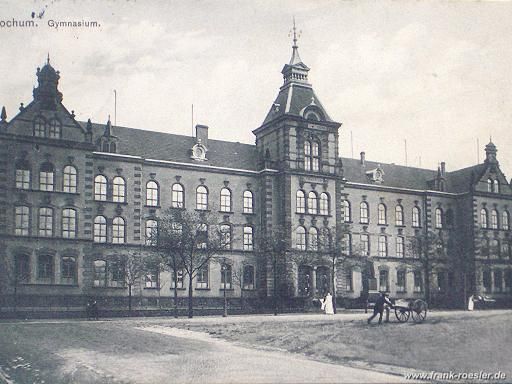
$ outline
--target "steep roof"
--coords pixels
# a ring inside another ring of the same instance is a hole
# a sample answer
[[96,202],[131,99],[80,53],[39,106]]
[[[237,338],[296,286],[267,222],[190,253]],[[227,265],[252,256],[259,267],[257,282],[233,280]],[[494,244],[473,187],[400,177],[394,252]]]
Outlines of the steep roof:
[[[117,153],[153,159],[172,161],[194,164],[199,164],[198,162],[190,158],[190,150],[196,143],[196,138],[188,136],[116,126],[113,128],[115,136],[118,138]],[[208,160],[203,163],[199,163],[208,166],[214,166],[250,170],[258,170],[258,154],[254,145],[208,139],[207,152],[206,156]],[[105,129],[105,125],[92,123],[93,129],[94,140],[102,135]],[[79,122],[85,128],[87,124],[86,122]]]
[[450,192],[462,192],[470,190],[470,188],[477,180],[485,170],[488,166],[485,164],[479,164],[451,172],[448,173],[446,179],[447,183],[447,187]]

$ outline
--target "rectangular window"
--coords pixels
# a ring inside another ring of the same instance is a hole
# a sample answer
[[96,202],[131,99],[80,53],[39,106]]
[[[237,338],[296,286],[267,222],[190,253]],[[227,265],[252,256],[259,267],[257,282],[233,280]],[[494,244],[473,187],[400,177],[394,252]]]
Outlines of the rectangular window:
[[386,270],[380,270],[379,275],[379,290],[382,292],[388,292],[389,290],[389,282],[388,271]]
[[414,292],[418,293],[423,291],[423,286],[422,275],[420,271],[414,271]]
[[15,209],[15,235],[25,236],[29,236],[29,228],[30,222],[29,218],[30,214],[30,209],[26,206],[16,206]]
[[251,265],[245,265],[243,269],[243,288],[246,289],[254,289],[255,287],[255,283],[254,285],[255,280],[254,267]]
[[245,213],[252,214],[253,212],[253,195],[251,191],[245,191],[243,195],[243,212]]
[[341,249],[342,255],[349,256],[352,254],[352,249],[351,234],[347,233],[343,233],[345,234],[342,234],[342,241],[341,246],[342,244],[342,251]]
[[39,189],[42,191],[53,191],[54,189],[54,172],[52,171],[40,171],[40,175],[39,180],[40,181],[39,185]]
[[39,208],[39,236],[50,237],[53,235],[53,210],[52,208],[42,207],[44,208]]
[[65,238],[75,238],[76,236],[76,230],[77,226],[76,217],[76,211],[73,209],[64,209],[62,215],[62,236]]
[[16,255],[15,258],[15,274],[18,282],[28,282],[30,279],[30,259],[29,255]]
[[232,269],[231,265],[222,265],[221,268],[221,289],[231,289],[232,287]]
[[248,226],[245,226],[243,232],[243,249],[247,251],[252,251],[253,249],[253,228]]
[[490,293],[492,288],[491,281],[491,272],[487,270],[483,272],[482,280],[484,291],[484,292],[489,293]]
[[396,238],[396,256],[399,257],[404,257],[404,238],[400,236]]
[[196,289],[207,289],[208,287],[208,266],[207,264],[202,267],[202,268],[198,270],[196,277]]
[[354,290],[353,287],[353,274],[351,270],[348,270],[346,274],[346,291],[351,292]]
[[64,168],[63,179],[63,192],[72,193],[76,193],[77,191],[77,173],[76,169],[72,166],[67,166]]
[[30,170],[26,169],[16,169],[16,188],[21,189],[30,189]]
[[370,252],[370,248],[369,235],[363,234],[361,235],[360,235],[361,255],[364,256],[369,256]]
[[159,269],[156,267],[146,272],[146,273],[144,277],[144,283],[145,288],[158,288],[159,286]]
[[62,257],[61,264],[61,279],[62,283],[69,284],[76,284],[76,261],[74,257]]
[[387,244],[387,237],[385,236],[379,236],[378,245],[378,256],[381,257],[387,257],[388,254],[387,249],[388,249]]
[[105,261],[103,260],[95,260],[94,263],[94,279],[93,283],[94,287],[105,287],[106,285],[106,280],[107,266]]
[[420,213],[419,208],[415,207],[414,206],[412,213],[412,226],[415,227],[420,227]]
[[49,255],[40,255],[38,258],[38,279],[48,280],[53,279],[53,256]]
[[369,209],[368,205],[366,202],[362,202],[360,205],[360,222],[363,224],[368,224],[369,222],[369,215],[368,217],[369,211],[368,213]]
[[109,262],[109,272],[110,278],[108,284],[111,287],[124,287],[125,283],[125,271],[124,264],[118,261],[111,261],[113,262]]
[[[176,287],[177,289],[181,289],[184,288],[184,271],[182,270],[178,270],[177,272]],[[171,288],[173,288],[173,290],[175,286],[174,277],[174,271],[171,271],[171,279],[172,277],[171,284]]]
[[406,271],[404,270],[401,270],[397,271],[397,288],[396,286],[397,292],[402,292],[400,293],[406,292]]
[[494,291],[497,292],[502,292],[503,288],[503,275],[501,270],[495,270],[494,273]]

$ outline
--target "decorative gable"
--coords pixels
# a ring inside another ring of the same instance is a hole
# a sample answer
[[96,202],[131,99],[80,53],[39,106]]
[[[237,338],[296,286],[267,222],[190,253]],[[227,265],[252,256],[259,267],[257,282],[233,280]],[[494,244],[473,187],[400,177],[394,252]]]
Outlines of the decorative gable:
[[375,183],[380,184],[384,182],[383,177],[385,173],[379,164],[375,169],[370,170],[366,172],[367,179]]

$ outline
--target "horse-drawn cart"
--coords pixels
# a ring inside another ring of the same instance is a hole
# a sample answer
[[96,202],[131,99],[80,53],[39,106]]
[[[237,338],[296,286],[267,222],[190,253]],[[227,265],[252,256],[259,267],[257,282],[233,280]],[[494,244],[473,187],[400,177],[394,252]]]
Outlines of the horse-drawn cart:
[[396,300],[394,305],[395,315],[398,321],[402,323],[408,321],[411,316],[415,323],[419,323],[423,322],[426,318],[428,309],[427,303],[419,298],[415,300]]

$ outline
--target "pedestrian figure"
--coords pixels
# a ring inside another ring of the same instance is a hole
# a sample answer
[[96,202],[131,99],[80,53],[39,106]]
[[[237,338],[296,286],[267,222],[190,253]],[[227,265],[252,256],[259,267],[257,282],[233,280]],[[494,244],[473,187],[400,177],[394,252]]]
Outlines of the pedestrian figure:
[[472,294],[469,298],[468,303],[468,311],[473,311],[474,309],[474,297]]
[[93,319],[98,320],[98,312],[97,301],[94,299],[89,299],[89,301],[87,303],[86,309],[88,320],[89,320]]
[[334,314],[333,303],[333,299],[329,291],[327,293],[322,302],[322,309],[324,310],[325,314],[332,315]]
[[386,306],[387,304],[388,308],[386,308],[387,312],[386,321],[387,323],[389,320],[389,307],[393,309],[393,305],[390,301],[387,294],[381,291],[381,295],[377,299],[375,303],[373,315],[367,320],[368,324],[379,314],[379,319],[378,324],[380,325],[382,322],[383,313]]

